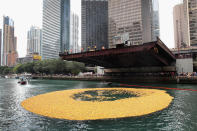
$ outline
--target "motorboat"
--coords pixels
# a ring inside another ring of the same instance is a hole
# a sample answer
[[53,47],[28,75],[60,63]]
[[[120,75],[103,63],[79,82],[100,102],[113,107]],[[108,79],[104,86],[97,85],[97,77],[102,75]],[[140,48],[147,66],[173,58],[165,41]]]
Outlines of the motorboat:
[[20,84],[22,85],[26,85],[27,83],[27,81],[21,81]]
[[28,81],[27,78],[23,77],[18,78],[21,79],[17,82],[22,85],[26,85]]

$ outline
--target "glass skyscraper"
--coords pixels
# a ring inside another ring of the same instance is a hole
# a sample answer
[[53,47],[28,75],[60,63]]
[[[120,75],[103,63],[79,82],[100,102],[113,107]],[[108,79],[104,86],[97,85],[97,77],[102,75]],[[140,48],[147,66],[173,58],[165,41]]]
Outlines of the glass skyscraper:
[[[72,38],[70,33],[72,29],[71,30],[72,27],[75,28],[75,27],[71,26],[71,1],[69,0],[44,0],[43,5],[43,33],[41,51],[41,55],[43,59],[48,59],[59,58],[59,53],[62,52],[67,52],[72,53],[73,48],[73,44],[71,38]],[[77,41],[77,46],[78,44],[78,39]]]
[[61,50],[60,48],[61,52],[69,52],[71,50],[70,47],[70,12],[71,14],[70,7],[70,0],[62,0],[61,3]]
[[99,50],[103,48],[108,48],[108,0],[82,0],[82,31],[81,29],[82,35],[82,48],[84,51],[91,50],[99,49]]
[[152,0],[153,9],[152,7],[153,11],[151,12],[153,13],[152,16],[153,14],[152,21],[152,26],[153,24],[152,29],[153,27],[152,31],[153,29],[152,33],[153,32],[152,36],[152,40],[156,40],[157,37],[160,37],[160,31],[159,16],[159,1],[157,0]]

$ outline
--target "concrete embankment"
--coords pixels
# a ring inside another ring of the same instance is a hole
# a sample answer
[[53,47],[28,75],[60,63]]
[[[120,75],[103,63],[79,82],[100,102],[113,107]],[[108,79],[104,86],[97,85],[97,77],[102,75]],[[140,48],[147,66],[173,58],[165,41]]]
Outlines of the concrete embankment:
[[68,80],[85,81],[102,81],[111,82],[128,83],[164,83],[181,84],[197,84],[197,77],[182,77],[184,76],[176,77],[162,77],[154,76],[134,77],[135,76],[129,77],[123,77],[101,76],[87,76],[83,77],[71,76],[33,76],[33,79],[44,79],[61,80]]

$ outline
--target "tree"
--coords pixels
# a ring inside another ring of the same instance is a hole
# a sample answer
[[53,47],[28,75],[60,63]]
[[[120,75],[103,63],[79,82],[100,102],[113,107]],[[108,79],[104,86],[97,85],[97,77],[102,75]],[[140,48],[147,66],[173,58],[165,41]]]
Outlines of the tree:
[[0,74],[5,75],[13,73],[13,68],[12,67],[2,66],[0,68]]
[[23,73],[24,72],[23,65],[21,64],[16,65],[13,69],[13,72],[17,74],[19,73]]
[[68,72],[72,73],[73,75],[77,75],[81,72],[84,72],[86,69],[84,64],[77,62],[67,62],[67,66]]
[[3,75],[6,75],[11,73],[12,72],[10,68],[5,68],[3,71]]
[[[14,73],[20,73],[27,72],[29,73],[44,74],[42,73],[47,74],[71,74],[69,73],[76,75],[80,72],[84,72],[86,69],[84,64],[82,63],[76,62],[72,62],[64,61],[60,59],[50,59],[52,60],[47,60],[32,62],[27,63],[23,64],[19,64],[14,67],[13,70]],[[13,72],[10,70],[5,68],[8,68],[9,67],[0,67],[0,74],[7,73]]]
[[43,74],[42,62],[40,61],[36,61],[38,62],[34,62],[34,66],[33,67],[34,73],[38,74],[41,73]]

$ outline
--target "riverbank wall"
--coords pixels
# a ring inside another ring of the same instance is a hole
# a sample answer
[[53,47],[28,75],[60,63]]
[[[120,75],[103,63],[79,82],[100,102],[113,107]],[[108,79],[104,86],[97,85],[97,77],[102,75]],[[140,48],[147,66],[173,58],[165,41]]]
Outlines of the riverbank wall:
[[31,78],[36,79],[40,79],[57,80],[65,80],[82,81],[101,81],[110,82],[127,83],[161,83],[178,84],[197,84],[197,78],[196,76],[194,77],[179,76],[175,77],[166,77],[150,76],[144,77],[140,76],[136,77],[124,77],[100,76],[79,76],[81,77],[75,76],[34,76]]

